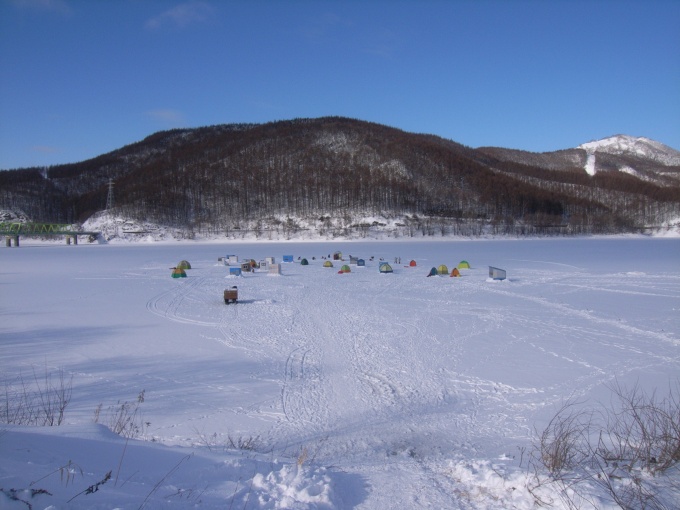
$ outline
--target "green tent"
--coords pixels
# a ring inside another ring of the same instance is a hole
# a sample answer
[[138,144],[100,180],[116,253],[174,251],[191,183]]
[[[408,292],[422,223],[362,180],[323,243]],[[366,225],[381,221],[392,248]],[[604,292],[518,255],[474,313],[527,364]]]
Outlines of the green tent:
[[177,268],[184,269],[182,270],[191,269],[191,266],[189,262],[185,260],[182,260],[177,266]]
[[379,268],[379,272],[382,273],[391,273],[394,271],[393,270],[389,263],[385,262],[384,262],[380,264]]
[[307,259],[306,258],[302,258],[300,264],[303,265],[309,265],[309,263]]
[[340,272],[344,273],[348,273],[351,272],[349,265],[343,265],[341,268]]
[[464,260],[458,264],[458,269],[470,269],[470,265],[468,261]]
[[323,265],[323,267],[333,267],[333,263],[329,260],[326,260]]
[[448,275],[449,273],[448,269],[446,265],[443,264],[439,266],[437,271],[439,275]]
[[172,275],[171,273],[172,278],[183,278],[187,277],[187,275],[185,271],[180,267],[174,267],[173,270]]

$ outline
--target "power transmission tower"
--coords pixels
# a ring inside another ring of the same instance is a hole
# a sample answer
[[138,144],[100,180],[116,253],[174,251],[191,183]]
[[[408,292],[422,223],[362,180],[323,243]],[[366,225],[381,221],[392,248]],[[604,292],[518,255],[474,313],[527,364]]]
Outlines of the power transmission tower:
[[108,195],[107,197],[106,210],[110,210],[113,208],[114,204],[114,196],[113,187],[114,183],[112,178],[110,178],[109,181]]

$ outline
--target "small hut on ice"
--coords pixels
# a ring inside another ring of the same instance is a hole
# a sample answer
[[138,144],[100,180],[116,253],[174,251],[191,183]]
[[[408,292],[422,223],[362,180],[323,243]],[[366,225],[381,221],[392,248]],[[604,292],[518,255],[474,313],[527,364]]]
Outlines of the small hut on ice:
[[505,280],[506,278],[506,271],[502,269],[490,266],[489,267],[489,278],[493,279],[494,280]]

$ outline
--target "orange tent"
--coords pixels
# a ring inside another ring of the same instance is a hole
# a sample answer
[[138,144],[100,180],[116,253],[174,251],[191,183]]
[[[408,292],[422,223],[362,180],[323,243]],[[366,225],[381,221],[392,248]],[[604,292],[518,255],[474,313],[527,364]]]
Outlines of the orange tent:
[[410,267],[416,267],[416,265],[417,265],[415,260],[411,260],[409,264]]
[[460,277],[460,273],[458,269],[456,268],[454,268],[451,273],[450,276],[453,277]]

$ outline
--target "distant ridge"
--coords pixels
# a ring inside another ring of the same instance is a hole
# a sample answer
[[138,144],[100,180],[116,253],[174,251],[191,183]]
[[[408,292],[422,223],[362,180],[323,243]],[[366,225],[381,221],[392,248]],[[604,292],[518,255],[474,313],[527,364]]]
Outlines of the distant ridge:
[[81,163],[0,172],[0,208],[36,221],[82,222],[106,206],[109,178],[115,182],[116,202],[115,213],[133,222],[148,222],[181,230],[188,236],[221,234],[228,237],[239,231],[278,232],[284,236],[303,228],[323,235],[346,236],[360,229],[381,228],[381,223],[401,226],[398,235],[563,235],[646,231],[649,227],[674,224],[680,217],[680,153],[655,141],[621,135],[556,152],[538,153],[491,147],[474,149],[433,135],[411,133],[379,124],[339,116],[313,119],[296,119],[260,124],[233,124],[156,132],[141,141]]
[[671,148],[659,142],[643,137],[634,137],[626,135],[616,135],[607,138],[582,144],[577,148],[583,149],[589,153],[605,153],[624,156],[633,156],[655,161],[663,165],[670,166],[676,166],[680,165],[680,151]]

